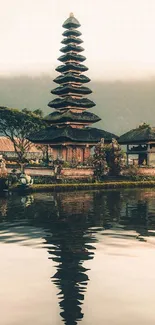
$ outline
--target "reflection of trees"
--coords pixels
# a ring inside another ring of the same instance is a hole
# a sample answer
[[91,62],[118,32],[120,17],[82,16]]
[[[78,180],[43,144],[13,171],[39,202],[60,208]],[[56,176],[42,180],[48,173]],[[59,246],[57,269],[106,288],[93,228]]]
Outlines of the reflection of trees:
[[[138,190],[133,190],[129,192],[125,191],[124,201],[125,199],[124,211],[122,211],[121,219],[120,221],[122,225],[123,225],[125,230],[133,230],[137,232],[138,237],[141,236],[149,236],[149,229],[155,229],[155,215],[153,212],[153,216],[150,210],[150,203],[151,199],[149,195],[146,195],[147,191],[147,190],[140,189]],[[155,202],[153,205],[155,211]]]
[[2,218],[5,217],[6,217],[7,213],[7,202],[6,198],[3,199],[2,197],[1,199],[0,202],[1,200],[0,205],[0,214]]
[[133,230],[133,229],[141,236],[147,236],[148,234],[148,206],[147,201],[143,201],[139,200],[137,202],[133,202],[131,203],[127,202],[126,205],[126,211],[124,216],[123,214],[121,221],[127,230]]
[[119,224],[120,218],[120,214],[122,206],[122,199],[120,191],[110,191],[106,190],[108,191],[95,191],[93,194],[93,202],[92,221],[94,225],[94,222],[97,226],[101,226],[105,228],[111,228],[115,226],[117,224]]

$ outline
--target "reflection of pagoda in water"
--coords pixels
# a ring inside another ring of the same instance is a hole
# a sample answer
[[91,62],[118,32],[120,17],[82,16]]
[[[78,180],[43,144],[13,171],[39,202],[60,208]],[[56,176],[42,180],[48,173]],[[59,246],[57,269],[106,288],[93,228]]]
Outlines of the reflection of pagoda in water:
[[[60,314],[63,320],[66,325],[74,325],[83,318],[82,306],[84,299],[84,295],[87,288],[87,284],[89,280],[87,272],[89,270],[82,265],[87,261],[93,258],[93,250],[96,248],[91,245],[96,241],[94,236],[87,232],[88,227],[87,220],[92,202],[93,195],[92,193],[80,192],[76,198],[75,193],[55,193],[51,202],[55,206],[54,221],[52,217],[52,211],[50,210],[51,221],[48,226],[48,234],[44,237],[46,241],[46,247],[48,248],[49,258],[56,262],[56,272],[51,278],[53,283],[58,287],[59,291],[58,295],[61,312]],[[46,216],[49,218],[48,210],[45,214],[44,221],[46,225]],[[38,195],[36,195],[36,199],[34,202],[38,203]],[[41,226],[40,221],[38,225]],[[79,201],[81,201],[79,205]]]
[[[59,290],[58,297],[61,311],[60,315],[66,325],[74,325],[84,317],[82,310],[82,306],[89,279],[87,269],[87,262],[94,257],[94,249],[93,245],[97,240],[98,227],[102,227],[102,236],[105,229],[113,229],[113,233],[117,235],[117,225],[121,226],[123,231],[136,231],[135,237],[136,241],[141,236],[150,236],[150,230],[155,229],[155,208],[153,192],[149,192],[138,190],[132,191],[104,191],[63,193],[47,194],[38,193],[33,196],[24,197],[9,197],[9,199],[0,199],[0,205],[7,207],[7,215],[3,217],[3,208],[0,212],[0,217],[3,223],[1,229],[0,238],[1,242],[6,242],[10,239],[14,242],[28,239],[39,238],[44,239],[43,247],[47,247],[49,256],[56,264],[56,270],[51,277],[52,282],[56,285]],[[14,226],[14,237],[12,237],[11,226]],[[8,233],[10,222],[10,238]],[[155,236],[152,231],[151,236]]]
[[84,267],[83,263],[93,258],[93,251],[95,248],[91,245],[96,241],[94,236],[87,232],[88,226],[87,221],[93,200],[93,194],[86,192],[80,192],[77,197],[74,193],[58,193],[54,195],[53,202],[55,202],[57,218],[51,228],[50,234],[45,238],[49,253],[52,260],[57,263],[56,267],[57,271],[52,277],[52,282],[58,287],[59,291],[58,295],[61,312],[60,314],[66,325],[74,325],[83,318],[82,307],[85,292],[87,288],[87,284],[89,280],[87,273],[88,269]]
[[47,244],[55,245],[48,250],[51,259],[59,264],[56,265],[57,270],[52,279],[52,280],[60,290],[58,294],[59,299],[59,303],[61,310],[62,310],[60,314],[64,321],[65,325],[74,325],[83,318],[83,315],[81,306],[83,302],[84,298],[84,293],[86,289],[89,278],[86,272],[88,270],[83,266],[83,262],[92,259],[94,254],[91,250],[95,248],[88,242],[92,242],[91,238],[83,236],[85,234],[84,230],[78,229],[76,226],[72,228],[69,223],[62,226],[58,233],[56,230],[52,235],[52,237],[47,239]]
[[65,215],[65,217],[73,216],[73,215],[77,217],[80,216],[82,216],[87,219],[89,212],[92,208],[93,198],[93,194],[88,192],[85,192],[81,191],[80,194],[79,192],[77,197],[75,193],[69,193],[71,192],[65,193],[57,193],[55,197],[56,200],[59,213],[59,215]]
[[129,192],[124,193],[124,206],[121,212],[121,215],[120,222],[123,226],[125,230],[130,231],[134,230],[137,234],[137,239],[138,239],[142,240],[144,236],[145,237],[150,236],[150,229],[154,230],[155,228],[155,203],[154,205],[155,192],[141,189],[137,190],[139,191],[135,190],[130,191],[130,195],[129,196]]

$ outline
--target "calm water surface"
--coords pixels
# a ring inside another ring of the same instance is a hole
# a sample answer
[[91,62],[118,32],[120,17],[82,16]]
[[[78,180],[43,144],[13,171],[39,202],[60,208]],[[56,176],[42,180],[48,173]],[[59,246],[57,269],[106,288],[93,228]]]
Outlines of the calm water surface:
[[155,190],[133,190],[105,191],[62,193],[39,193],[23,197],[14,195],[0,198],[0,325],[73,325],[77,324],[86,325],[127,325],[131,324],[142,325],[155,325],[155,319]]

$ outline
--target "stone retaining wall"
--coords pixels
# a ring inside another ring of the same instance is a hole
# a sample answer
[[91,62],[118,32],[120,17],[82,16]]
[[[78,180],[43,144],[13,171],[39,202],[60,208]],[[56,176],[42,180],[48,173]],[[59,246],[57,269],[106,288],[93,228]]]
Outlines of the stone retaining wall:
[[68,178],[83,178],[92,177],[93,175],[93,169],[91,168],[64,168],[66,169],[62,169],[61,173],[61,177]]
[[155,176],[155,168],[141,167],[139,168],[138,169],[138,175]]
[[[93,169],[91,168],[63,168],[61,172],[61,173],[60,177],[67,178],[85,178],[93,176]],[[42,168],[37,167],[33,167],[31,168],[25,168],[25,173],[31,176],[54,176],[54,171],[50,168],[46,168],[42,167]],[[11,173],[12,168],[7,168],[8,173]],[[20,169],[16,169],[18,170],[16,171],[20,173]]]
[[[60,177],[67,178],[85,178],[92,177],[93,175],[93,168],[89,167],[90,168],[84,167],[80,168],[64,168],[62,169]],[[25,168],[25,173],[33,177],[34,176],[54,176],[54,171],[49,167],[33,167],[29,168]],[[137,173],[138,175],[155,176],[155,168],[147,167],[140,167],[137,169]],[[123,174],[126,175],[128,174],[128,170],[124,170]],[[13,168],[7,168],[8,173],[10,173],[12,169]],[[20,172],[20,169],[17,169],[18,172]]]

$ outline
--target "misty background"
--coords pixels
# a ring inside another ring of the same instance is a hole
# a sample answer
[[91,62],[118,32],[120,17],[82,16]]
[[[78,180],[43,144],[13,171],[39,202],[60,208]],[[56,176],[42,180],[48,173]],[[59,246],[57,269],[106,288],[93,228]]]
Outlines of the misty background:
[[[92,89],[93,93],[89,96],[96,104],[96,106],[88,111],[95,113],[103,120],[99,122],[92,125],[114,133],[120,135],[129,130],[136,127],[141,123],[145,122],[151,124],[151,126],[155,126],[155,77],[149,80],[129,81],[91,81],[88,86]],[[21,109],[26,108],[33,110],[39,108],[43,109],[44,115],[49,114],[52,110],[47,103],[56,97],[49,92],[57,86],[53,81],[54,76],[46,75],[41,75],[32,77],[28,76],[8,77],[0,77],[0,106],[4,106]]]

